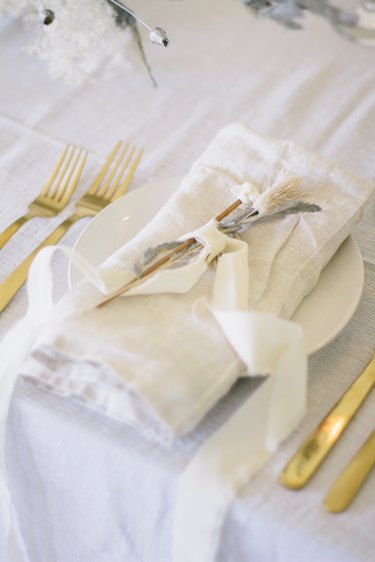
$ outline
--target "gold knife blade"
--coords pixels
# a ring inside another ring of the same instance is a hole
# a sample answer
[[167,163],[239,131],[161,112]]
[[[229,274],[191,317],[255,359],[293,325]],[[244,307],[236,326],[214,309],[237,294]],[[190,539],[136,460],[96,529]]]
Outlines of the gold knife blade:
[[367,396],[375,385],[375,354],[367,366],[348,389],[314,431],[306,439],[285,467],[280,476],[280,483],[285,487],[296,490],[301,488],[308,482],[329,452],[349,423]]
[[324,504],[327,510],[333,513],[343,512],[348,507],[358,492],[375,464],[375,430],[374,430],[334,483],[328,492],[324,500]]

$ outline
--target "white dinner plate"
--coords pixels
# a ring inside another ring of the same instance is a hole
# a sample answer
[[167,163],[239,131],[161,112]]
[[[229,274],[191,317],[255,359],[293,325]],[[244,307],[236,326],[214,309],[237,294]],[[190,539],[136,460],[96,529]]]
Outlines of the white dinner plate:
[[[318,283],[314,289],[302,302],[292,319],[301,325],[304,330],[309,354],[313,353],[331,341],[346,325],[355,311],[362,294],[364,275],[363,262],[358,245],[350,235],[344,242],[322,272]],[[131,192],[107,207],[88,223],[75,244],[75,250],[88,260],[91,265],[99,265],[112,253],[129,240],[150,221],[178,186],[180,180],[175,179],[151,184]],[[70,263],[69,272],[69,283],[72,288],[81,278],[81,273]]]

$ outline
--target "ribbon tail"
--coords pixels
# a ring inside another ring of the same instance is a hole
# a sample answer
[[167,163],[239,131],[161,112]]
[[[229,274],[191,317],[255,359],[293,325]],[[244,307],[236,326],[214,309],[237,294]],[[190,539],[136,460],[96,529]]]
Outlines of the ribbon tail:
[[61,251],[70,258],[99,289],[105,290],[105,282],[99,273],[77,254],[70,249],[63,247],[49,246],[38,253],[31,266],[27,285],[29,304],[27,313],[5,337],[0,345],[0,385],[1,389],[0,400],[0,505],[4,523],[6,538],[6,546],[8,550],[9,562],[27,561],[26,547],[20,532],[17,515],[12,502],[9,486],[5,455],[5,446],[6,424],[10,405],[17,377],[21,367],[37,336],[40,328],[53,306],[53,283],[51,267],[51,262],[53,255],[57,250]]
[[[229,311],[219,313],[220,322],[232,345],[254,374],[267,373],[267,378],[215,433],[208,439],[186,467],[179,480],[175,518],[173,562],[213,562],[220,542],[220,534],[228,507],[238,491],[259,470],[281,442],[300,421],[305,411],[307,364],[302,330],[294,323],[279,319],[267,313],[239,311]],[[236,350],[236,335],[240,333],[241,342],[248,342]],[[274,346],[270,345],[269,333],[275,333]],[[247,347],[254,352],[248,354]],[[228,315],[231,316],[228,329]]]

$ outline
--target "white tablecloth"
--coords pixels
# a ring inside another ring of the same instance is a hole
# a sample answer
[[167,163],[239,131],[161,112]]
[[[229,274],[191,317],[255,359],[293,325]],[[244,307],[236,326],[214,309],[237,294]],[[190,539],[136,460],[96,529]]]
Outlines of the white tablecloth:
[[[21,51],[31,36],[17,21],[5,20],[0,26],[0,231],[26,210],[26,203],[36,196],[66,141],[89,147],[91,156],[82,179],[80,190],[63,216],[72,210],[74,202],[87,188],[97,168],[117,138],[125,138],[145,148],[145,155],[131,187],[184,174],[220,128],[234,121],[245,122],[262,133],[290,139],[335,160],[370,181],[374,180],[375,114],[375,50],[358,47],[335,34],[326,22],[312,16],[305,19],[305,31],[288,31],[268,21],[255,21],[239,1],[217,0],[149,3],[139,0],[136,10],[167,29],[172,43],[167,51],[145,44],[159,87],[155,89],[138,68],[126,70],[106,81],[86,80],[78,88],[50,80],[43,62]],[[243,382],[193,435],[169,451],[143,439],[132,430],[79,404],[35,387],[29,380],[20,379],[12,402],[7,435],[7,455],[12,491],[31,562],[169,562],[177,477],[202,439],[216,425],[230,406],[247,388]],[[309,360],[308,412],[303,423],[239,496],[228,515],[218,556],[219,562],[362,562],[372,560],[375,547],[373,528],[375,513],[375,473],[348,512],[335,516],[325,513],[321,502],[327,488],[374,425],[375,401],[370,397],[318,473],[304,490],[295,494],[278,485],[279,472],[305,435],[312,429],[369,360],[375,348],[375,205],[373,199],[355,233],[365,261],[365,287],[359,308],[341,334]],[[63,218],[45,220],[36,219],[25,225],[0,254],[0,282]],[[1,336],[26,312],[26,295],[23,289],[0,316]],[[67,291],[67,262],[59,257],[54,266],[58,296]],[[85,218],[68,233],[63,242],[72,245],[85,224]],[[0,537],[0,561],[9,562],[2,553]]]

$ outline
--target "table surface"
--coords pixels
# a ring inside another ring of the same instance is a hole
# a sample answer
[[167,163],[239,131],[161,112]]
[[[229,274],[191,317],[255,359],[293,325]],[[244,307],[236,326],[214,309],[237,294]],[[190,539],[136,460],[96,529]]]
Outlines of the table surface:
[[[152,181],[185,175],[212,137],[230,122],[244,122],[264,134],[292,140],[329,158],[370,181],[374,181],[373,150],[375,143],[375,50],[360,47],[342,39],[323,20],[312,16],[305,18],[305,31],[289,31],[269,21],[253,19],[239,1],[209,0],[203,3],[161,1],[151,6],[144,0],[137,3],[140,13],[167,29],[172,43],[166,51],[144,43],[159,87],[155,89],[136,64],[103,81],[100,71],[77,86],[50,79],[45,63],[23,51],[33,33],[14,20],[3,20],[0,29],[0,231],[25,211],[27,203],[36,196],[66,141],[87,147],[91,154],[73,203],[57,219],[35,219],[23,227],[1,253],[0,282],[72,209],[75,201],[85,190],[112,145],[121,137],[145,148],[145,156],[131,186],[131,191]],[[179,474],[189,459],[193,442],[167,450],[141,438],[129,428],[82,405],[35,387],[29,380],[19,379],[12,403],[7,429],[7,457],[12,491],[31,562],[166,562],[170,560],[171,534],[176,485]],[[354,235],[360,246],[365,266],[365,282],[361,303],[347,326],[330,344],[309,358],[308,413],[300,426],[241,493],[227,516],[218,557],[219,562],[272,561],[364,562],[374,558],[375,474],[371,474],[366,486],[346,513],[334,516],[324,512],[322,502],[325,492],[374,425],[375,401],[370,397],[316,476],[302,492],[284,490],[278,483],[279,472],[301,441],[366,365],[375,349],[375,203],[373,197]],[[24,288],[0,316],[1,337],[25,314],[27,300]],[[67,291],[67,261],[58,257],[54,264],[57,298]],[[72,246],[88,220],[83,218],[64,238],[64,243]]]

